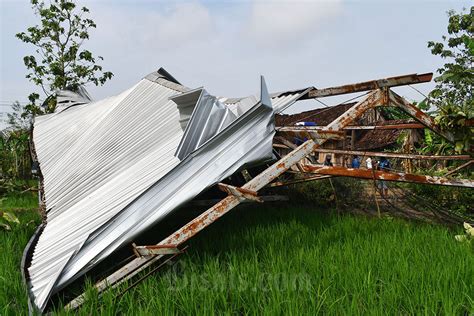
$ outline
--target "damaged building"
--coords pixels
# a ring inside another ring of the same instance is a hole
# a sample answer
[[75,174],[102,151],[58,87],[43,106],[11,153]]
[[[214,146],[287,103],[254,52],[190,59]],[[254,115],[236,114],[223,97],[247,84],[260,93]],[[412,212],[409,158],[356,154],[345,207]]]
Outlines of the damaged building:
[[[319,165],[321,155],[342,150],[373,150],[392,144],[397,138],[401,129],[428,128],[450,140],[452,136],[437,127],[433,119],[389,89],[394,86],[429,82],[433,74],[413,74],[345,86],[319,89],[312,87],[269,94],[262,76],[259,97],[228,98],[215,96],[203,88],[192,89],[183,85],[163,68],[152,73],[121,94],[94,102],[85,91],[59,93],[57,112],[35,118],[33,133],[34,160],[38,162],[41,176],[41,206],[45,218],[25,249],[22,265],[31,310],[42,312],[48,310],[54,297],[82,278],[120,250],[128,251],[127,260],[112,263],[106,268],[111,271],[95,284],[98,293],[132,278],[145,269],[176,255],[190,238],[244,201],[263,202],[258,192],[291,170],[291,177],[305,177],[309,175],[341,176],[469,187],[473,186],[472,181],[371,170],[355,170],[341,166],[328,167]],[[213,206],[199,213],[196,218],[181,223],[175,231],[151,245],[135,245],[136,240],[145,232],[167,217],[173,216],[182,207],[210,188],[218,188],[225,194]],[[299,100],[350,93],[367,91],[358,101],[288,116],[281,113]],[[412,117],[411,121],[395,122],[384,119],[375,109],[385,106],[396,106]],[[81,305],[85,296],[81,294],[69,302],[66,308],[73,309]],[[244,184],[232,180],[236,174],[243,174]],[[297,126],[302,121],[314,122],[313,126]],[[452,158],[470,160],[469,154]]]

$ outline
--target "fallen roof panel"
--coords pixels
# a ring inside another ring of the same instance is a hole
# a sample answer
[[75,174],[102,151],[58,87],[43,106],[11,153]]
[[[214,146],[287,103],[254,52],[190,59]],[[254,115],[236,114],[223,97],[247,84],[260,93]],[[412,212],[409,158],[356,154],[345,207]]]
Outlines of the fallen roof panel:
[[[44,183],[44,201],[46,208],[46,223],[34,242],[24,251],[28,259],[24,271],[32,305],[41,311],[45,310],[51,296],[91,269],[112,253],[204,190],[247,165],[272,159],[272,140],[274,133],[274,113],[290,105],[304,94],[298,93],[275,97],[273,108],[262,78],[262,102],[254,102],[253,106],[249,106],[251,99],[231,105],[238,115],[232,114],[229,106],[206,93],[208,102],[197,102],[194,106],[189,104],[184,108],[193,108],[193,115],[182,111],[177,96],[188,93],[189,89],[159,73],[147,77],[120,95],[99,101],[75,105],[56,113],[36,118],[33,137]],[[189,134],[205,135],[203,141],[193,143],[182,156],[176,157],[175,153],[184,136],[183,127]],[[217,112],[225,115],[213,116],[212,124],[191,124],[194,115],[202,114],[209,115]]]

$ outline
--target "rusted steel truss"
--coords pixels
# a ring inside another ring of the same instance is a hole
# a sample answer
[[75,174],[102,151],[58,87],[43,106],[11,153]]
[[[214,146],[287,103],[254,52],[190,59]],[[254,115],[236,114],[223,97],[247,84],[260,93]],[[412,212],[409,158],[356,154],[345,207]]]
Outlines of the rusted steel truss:
[[451,142],[453,142],[454,138],[452,134],[448,132],[442,131],[436,124],[433,118],[428,115],[412,104],[407,101],[402,97],[392,91],[389,91],[389,99],[390,105],[396,106],[400,108],[405,111],[405,112],[430,129],[446,139]]
[[[418,123],[405,123],[401,124],[384,125],[372,126],[348,126],[343,129],[345,130],[378,130],[401,129],[423,129],[426,127],[422,124]],[[306,132],[322,130],[324,126],[285,126],[281,127],[277,127],[276,130],[282,132],[291,132],[308,131]]]
[[448,178],[430,176],[404,173],[400,173],[385,171],[366,169],[356,169],[337,166],[326,166],[304,165],[303,167],[306,172],[311,172],[317,174],[335,176],[354,177],[354,178],[383,180],[387,181],[406,182],[428,184],[474,188],[474,181],[470,180],[454,179],[446,179]]
[[420,160],[472,160],[471,156],[467,155],[451,155],[453,156],[445,155],[444,156],[438,155],[424,155],[406,154],[398,153],[382,152],[360,151],[344,150],[328,149],[324,149],[320,148],[315,150],[315,152],[326,153],[331,153],[349,155],[368,156],[377,157],[398,158]]
[[[377,90],[370,93],[333,122],[333,123],[323,130],[312,133],[313,139],[308,140],[241,187],[239,191],[248,194],[258,191],[272,182],[290,168],[322,145],[329,137],[321,137],[321,135],[331,135],[350,124],[354,118],[376,105],[375,101],[380,100],[380,92]],[[167,238],[157,244],[160,245],[174,245],[177,247],[191,238],[206,227],[214,222],[233,208],[241,203],[246,197],[239,194],[237,195],[231,194],[185,225]],[[130,262],[103,280],[94,285],[99,294],[109,288],[113,288],[125,281],[131,278],[160,260],[164,255],[159,254],[151,256],[140,256]],[[75,309],[82,305],[84,301],[85,294],[82,294],[66,305],[65,309]],[[229,190],[231,193],[235,189]]]
[[310,98],[315,98],[332,96],[351,93],[367,91],[379,89],[387,87],[392,87],[427,82],[431,81],[433,74],[431,73],[426,73],[424,74],[412,74],[393,77],[383,79],[373,80],[365,82],[321,89],[317,89],[315,88],[309,91],[308,96]]
[[[405,100],[388,89],[390,87],[431,81],[432,73],[418,75],[414,74],[325,89],[313,89],[309,91],[308,98],[315,98],[364,91],[370,91],[358,102],[328,125],[312,129],[297,129],[285,131],[280,130],[276,140],[293,150],[252,179],[240,188],[225,184],[219,184],[219,188],[229,195],[195,218],[156,245],[152,246],[133,246],[137,257],[127,264],[95,285],[99,294],[109,288],[115,287],[156,263],[166,256],[174,256],[179,253],[182,246],[191,238],[241,203],[248,201],[261,201],[258,191],[267,186],[279,186],[304,181],[311,181],[334,176],[347,176],[366,179],[377,179],[391,181],[400,181],[469,187],[473,187],[473,182],[468,180],[452,180],[427,176],[360,169],[351,169],[339,167],[324,167],[312,165],[303,165],[302,160],[314,152],[321,151],[321,145],[331,139],[341,139],[359,117],[368,110],[381,106],[396,106],[402,109],[410,115],[418,122],[404,128],[420,128],[420,124],[435,131],[448,139],[452,140],[452,135],[442,131],[437,127],[433,119]],[[309,139],[299,146],[280,136],[285,133],[296,133]],[[288,170],[298,164],[299,179],[280,181],[276,179],[284,173],[294,174],[295,170]],[[67,305],[65,309],[74,309],[80,306],[84,300],[84,293],[73,300]],[[314,174],[309,177],[307,173]]]

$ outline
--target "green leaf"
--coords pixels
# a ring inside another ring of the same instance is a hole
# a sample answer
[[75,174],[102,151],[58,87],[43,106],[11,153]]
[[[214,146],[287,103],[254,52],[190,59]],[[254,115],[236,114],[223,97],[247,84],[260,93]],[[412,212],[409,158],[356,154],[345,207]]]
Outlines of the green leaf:
[[433,140],[431,132],[429,129],[425,129],[424,132],[425,130],[425,143],[429,146],[431,146],[433,142]]
[[69,0],[54,0],[50,1],[34,0],[30,2],[38,21],[32,26],[27,27],[26,31],[17,33],[16,37],[23,42],[30,44],[33,54],[23,57],[23,62],[28,70],[27,78],[46,93],[32,100],[30,99],[31,105],[25,107],[21,116],[25,117],[37,115],[54,111],[55,105],[41,108],[37,103],[40,98],[44,99],[53,94],[59,89],[64,89],[69,86],[76,87],[90,83],[98,85],[103,84],[112,77],[102,70],[91,51],[83,50],[82,46],[89,38],[88,30],[97,26],[89,16],[89,9],[85,7],[78,7],[75,1]]
[[20,222],[19,220],[16,216],[9,212],[4,212],[3,214],[3,218],[9,222],[12,223],[20,224]]
[[456,141],[455,146],[455,150],[457,153],[461,153],[464,148],[464,142],[462,141]]
[[7,231],[11,231],[11,229],[10,225],[9,225],[5,223],[0,223],[0,227],[4,228],[3,229]]

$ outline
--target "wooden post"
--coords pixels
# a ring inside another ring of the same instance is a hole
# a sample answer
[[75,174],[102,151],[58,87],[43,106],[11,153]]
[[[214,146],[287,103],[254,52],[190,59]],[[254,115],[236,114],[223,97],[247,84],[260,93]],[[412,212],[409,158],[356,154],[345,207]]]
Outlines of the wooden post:
[[[374,193],[374,197],[377,208],[377,213],[379,218],[381,218],[380,206],[379,205],[376,194],[377,190],[377,187],[375,177],[375,172],[373,166],[372,168],[373,181]],[[382,189],[383,191],[383,188]]]
[[355,150],[356,135],[356,131],[354,130],[352,130],[351,133],[351,150]]

